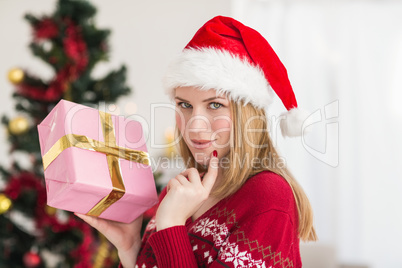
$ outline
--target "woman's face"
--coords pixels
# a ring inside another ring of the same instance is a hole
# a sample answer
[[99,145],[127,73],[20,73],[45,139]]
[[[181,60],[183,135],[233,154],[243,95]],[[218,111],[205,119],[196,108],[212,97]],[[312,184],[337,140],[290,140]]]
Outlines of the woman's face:
[[216,90],[212,89],[205,91],[198,90],[196,87],[180,87],[175,89],[176,115],[176,123],[186,143],[198,164],[207,165],[212,151],[216,150],[219,158],[227,155],[230,149],[230,138],[232,119],[229,105],[230,105],[229,99],[223,95],[217,95]]

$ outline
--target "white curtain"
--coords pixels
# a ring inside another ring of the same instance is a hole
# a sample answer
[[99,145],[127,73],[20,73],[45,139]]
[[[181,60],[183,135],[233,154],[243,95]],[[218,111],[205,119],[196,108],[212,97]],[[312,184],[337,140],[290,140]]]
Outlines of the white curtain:
[[[266,37],[286,66],[300,107],[307,109],[312,113],[310,135],[299,139],[283,139],[277,134],[275,141],[287,163],[308,194],[315,213],[315,223],[321,243],[335,245],[338,263],[365,264],[372,268],[402,267],[401,246],[402,234],[402,1],[355,1],[259,0],[236,0],[234,4],[233,15],[238,19],[257,30]],[[279,99],[270,110],[272,116],[284,111]]]

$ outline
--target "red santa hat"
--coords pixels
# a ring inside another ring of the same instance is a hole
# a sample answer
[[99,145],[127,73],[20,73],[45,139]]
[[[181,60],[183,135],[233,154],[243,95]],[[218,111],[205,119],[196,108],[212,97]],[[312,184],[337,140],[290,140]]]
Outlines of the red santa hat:
[[287,109],[281,121],[281,127],[282,135],[292,137],[302,135],[302,125],[307,114],[298,108],[296,99],[289,80],[286,69],[272,48],[264,37],[256,31],[229,17],[217,16],[207,22],[202,26],[180,54],[174,59],[168,68],[164,78],[164,85],[168,94],[174,99],[174,91],[175,87],[192,86],[197,87],[201,90],[215,89],[218,93],[223,93],[235,101],[244,101],[245,104],[250,103],[257,108],[265,108],[272,102],[274,91]]

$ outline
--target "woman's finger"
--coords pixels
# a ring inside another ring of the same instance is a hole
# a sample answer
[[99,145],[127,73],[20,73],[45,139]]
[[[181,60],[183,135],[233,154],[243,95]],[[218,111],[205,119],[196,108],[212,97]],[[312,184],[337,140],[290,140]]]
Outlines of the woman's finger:
[[83,220],[94,228],[100,231],[101,231],[99,227],[101,227],[100,224],[99,218],[82,214],[78,213],[74,213],[75,215]]
[[218,173],[218,167],[219,159],[211,154],[211,158],[210,159],[207,173],[204,176],[202,181],[202,185],[209,191],[211,191],[213,186],[214,186]]
[[188,170],[187,176],[186,176],[191,183],[195,183],[197,185],[201,185],[201,182],[200,175],[197,169],[193,168],[189,169]]
[[188,179],[184,176],[180,174],[175,177],[176,179],[177,180],[183,185],[189,184],[190,183]]
[[188,178],[188,182],[189,181],[192,183],[194,183],[200,186],[201,184],[201,180],[200,178],[201,176],[196,168],[189,168],[179,174],[180,175],[184,176],[184,177]]
[[169,192],[169,191],[182,185],[176,178],[174,178],[170,180],[167,185],[167,192]]
[[195,174],[199,175],[198,170],[195,168],[190,168],[188,169],[187,169],[180,173],[180,175],[184,176],[185,177],[189,178],[190,173],[191,174]]
[[86,215],[78,213],[74,213],[75,215],[83,220],[92,226],[95,222],[95,219],[93,217]]

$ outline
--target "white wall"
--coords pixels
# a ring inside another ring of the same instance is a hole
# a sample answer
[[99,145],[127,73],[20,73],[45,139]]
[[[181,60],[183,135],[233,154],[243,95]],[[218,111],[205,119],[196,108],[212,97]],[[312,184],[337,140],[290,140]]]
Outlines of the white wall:
[[[277,52],[287,68],[300,107],[313,111],[321,112],[322,119],[314,125],[311,135],[305,137],[306,145],[299,139],[278,140],[279,146],[290,167],[308,194],[313,207],[319,242],[332,245],[336,250],[336,261],[345,264],[364,264],[372,268],[393,268],[402,267],[401,251],[402,229],[402,194],[402,150],[401,98],[402,82],[402,1],[386,1],[366,0],[362,1],[270,0],[236,0],[238,7],[236,14],[245,23],[258,30],[266,37]],[[330,117],[327,108],[338,108],[334,112]],[[315,256],[322,256],[320,251],[315,251]],[[278,110],[284,110],[280,104]]]
[[[95,74],[100,76],[110,70],[118,68],[123,62],[128,68],[128,84],[132,87],[134,94],[121,100],[118,105],[121,115],[131,115],[137,106],[138,121],[143,118],[144,124],[150,124],[150,133],[155,133],[155,143],[160,144],[164,142],[164,132],[167,127],[174,125],[174,114],[172,110],[159,108],[155,111],[156,119],[151,127],[151,103],[169,103],[168,97],[164,95],[161,85],[161,78],[170,59],[184,47],[198,28],[209,19],[216,15],[230,15],[230,0],[207,0],[199,1],[193,0],[145,1],[115,0],[117,1],[97,0],[92,2],[98,9],[96,20],[98,27],[111,29],[112,33],[109,41],[111,47],[110,62],[101,64],[94,70]],[[30,1],[26,0],[0,0],[0,34],[2,41],[0,45],[0,114],[15,115],[14,106],[11,96],[13,92],[13,87],[7,80],[7,71],[14,66],[26,68],[43,78],[49,78],[53,75],[48,65],[32,56],[27,46],[31,40],[31,34],[29,24],[22,18],[27,11],[35,15],[48,14],[54,10],[55,0]],[[1,130],[0,135],[0,163],[6,163],[10,160],[7,151],[8,144],[6,140],[5,131]],[[151,147],[150,138],[147,146],[151,154],[157,155],[162,152]]]

